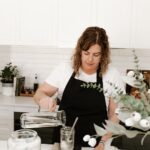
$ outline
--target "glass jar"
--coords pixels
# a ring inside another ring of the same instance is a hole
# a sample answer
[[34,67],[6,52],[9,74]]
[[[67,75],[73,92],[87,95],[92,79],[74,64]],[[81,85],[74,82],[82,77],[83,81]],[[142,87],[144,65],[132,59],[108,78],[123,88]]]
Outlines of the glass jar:
[[28,113],[23,113],[20,118],[21,122],[22,129],[23,128],[36,128],[49,127],[64,126],[66,121],[66,116],[64,111],[62,109],[61,111],[49,112],[50,111],[44,112]]
[[72,128],[68,126],[65,126],[61,128],[60,133],[60,146],[61,150],[73,150],[74,146],[74,142],[75,136],[74,138],[75,134],[75,130],[73,129],[72,131]]
[[41,140],[39,136],[38,136],[36,131],[28,129],[20,129],[22,130],[17,130],[12,133],[7,142],[7,144],[8,150],[41,150]]

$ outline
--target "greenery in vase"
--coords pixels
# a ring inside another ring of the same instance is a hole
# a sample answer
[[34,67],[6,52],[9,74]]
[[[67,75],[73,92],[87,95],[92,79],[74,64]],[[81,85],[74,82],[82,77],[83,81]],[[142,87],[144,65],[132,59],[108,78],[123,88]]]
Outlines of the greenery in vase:
[[[111,122],[112,121],[106,121],[106,125],[104,125],[104,129],[95,125],[95,129],[96,129],[98,135],[101,136],[107,133],[108,132],[112,132],[114,136],[115,134],[116,136],[121,135],[125,135],[129,138],[133,138],[134,137],[138,134],[142,134],[145,135],[142,140],[141,143],[142,145],[146,136],[150,134],[150,97],[146,90],[145,86],[144,79],[139,69],[139,64],[138,66],[139,61],[137,55],[136,57],[135,51],[133,51],[134,61],[135,66],[135,70],[133,72],[129,72],[127,75],[130,77],[132,77],[135,82],[133,82],[133,87],[138,85],[140,94],[140,98],[138,99],[131,95],[125,94],[118,92],[118,96],[115,96],[113,97],[115,101],[118,105],[118,108],[116,109],[116,113],[120,121],[124,122],[126,126],[131,127],[129,128],[134,128],[134,130],[128,130],[123,126],[119,124]],[[118,91],[118,89],[116,86],[116,90]],[[111,86],[114,88],[114,85]]]
[[[122,135],[126,135],[129,138],[133,138],[138,134],[142,134],[144,135],[141,141],[141,144],[143,144],[144,140],[147,135],[150,135],[150,95],[146,90],[145,86],[144,79],[139,69],[139,64],[138,66],[139,61],[137,55],[136,57],[135,51],[133,51],[135,70],[131,72],[130,71],[127,75],[132,78],[134,82],[130,82],[130,83],[134,84],[130,86],[136,87],[138,84],[138,88],[140,93],[140,98],[138,99],[132,95],[126,94],[118,88],[115,84],[108,81],[109,85],[116,91],[117,95],[116,94],[112,95],[108,95],[108,97],[112,97],[115,102],[116,102],[118,106],[115,112],[119,120],[121,121],[127,126],[131,128],[134,128],[134,130],[130,130],[125,128],[123,125],[107,120],[106,119],[106,124],[103,124],[104,128],[100,127],[95,124],[94,125],[97,135],[92,136],[90,135],[85,135],[83,139],[85,142],[89,142],[94,139],[92,138],[97,138],[98,136],[102,136],[110,132],[115,136],[117,137]],[[88,145],[94,146],[95,142],[91,144]]]
[[19,71],[17,67],[18,66],[12,65],[11,61],[10,63],[6,64],[6,66],[4,67],[5,68],[0,71],[1,82],[4,83],[13,83],[14,77],[18,76],[19,75]]

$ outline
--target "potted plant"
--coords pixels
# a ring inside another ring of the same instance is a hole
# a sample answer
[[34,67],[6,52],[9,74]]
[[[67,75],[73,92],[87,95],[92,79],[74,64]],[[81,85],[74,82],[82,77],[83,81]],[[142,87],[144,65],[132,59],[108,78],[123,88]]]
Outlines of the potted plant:
[[11,96],[13,93],[13,87],[14,77],[15,77],[19,75],[19,72],[17,66],[13,65],[12,64],[11,62],[7,64],[6,65],[0,72],[0,74],[2,85],[2,94],[4,95]]

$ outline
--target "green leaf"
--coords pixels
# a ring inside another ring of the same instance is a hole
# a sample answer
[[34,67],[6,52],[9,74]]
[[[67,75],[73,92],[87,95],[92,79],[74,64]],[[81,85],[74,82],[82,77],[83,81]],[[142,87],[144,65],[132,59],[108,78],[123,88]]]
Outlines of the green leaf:
[[150,122],[150,116],[148,117],[144,118]]
[[148,116],[148,112],[144,111],[143,111],[141,112],[140,112],[143,118],[149,117]]
[[102,87],[101,86],[99,83],[97,86],[97,90],[98,90]]
[[87,84],[87,88],[91,87],[90,86],[90,84]]
[[97,83],[93,84],[93,88],[96,88],[97,85],[95,84]]
[[101,92],[104,90],[101,88],[100,91]]
[[130,130],[126,130],[126,131],[125,135],[129,138],[134,138],[138,133],[139,135],[139,131],[133,130],[135,131],[131,130],[133,131]]
[[125,134],[126,130],[125,127],[124,127],[121,125],[117,123],[107,120],[106,123],[108,125],[104,125],[106,130],[113,133],[113,134],[117,134],[117,135],[121,134]]
[[117,116],[122,122],[125,122],[126,119],[130,117],[132,112],[128,111],[130,110],[123,111],[125,110],[121,110]]
[[103,136],[103,135],[107,134],[107,131],[101,127],[100,127],[95,124],[94,123],[94,127],[96,131],[96,132],[99,136]]

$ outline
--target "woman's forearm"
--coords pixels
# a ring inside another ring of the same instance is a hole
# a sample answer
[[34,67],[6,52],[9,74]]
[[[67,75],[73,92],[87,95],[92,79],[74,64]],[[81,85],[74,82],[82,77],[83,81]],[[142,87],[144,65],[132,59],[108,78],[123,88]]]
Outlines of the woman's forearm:
[[54,110],[56,105],[56,101],[51,98],[51,96],[52,96],[56,93],[57,89],[58,88],[55,88],[45,83],[46,84],[44,84],[38,88],[33,98],[34,98],[35,101],[41,108],[48,109],[51,111],[52,111]]

